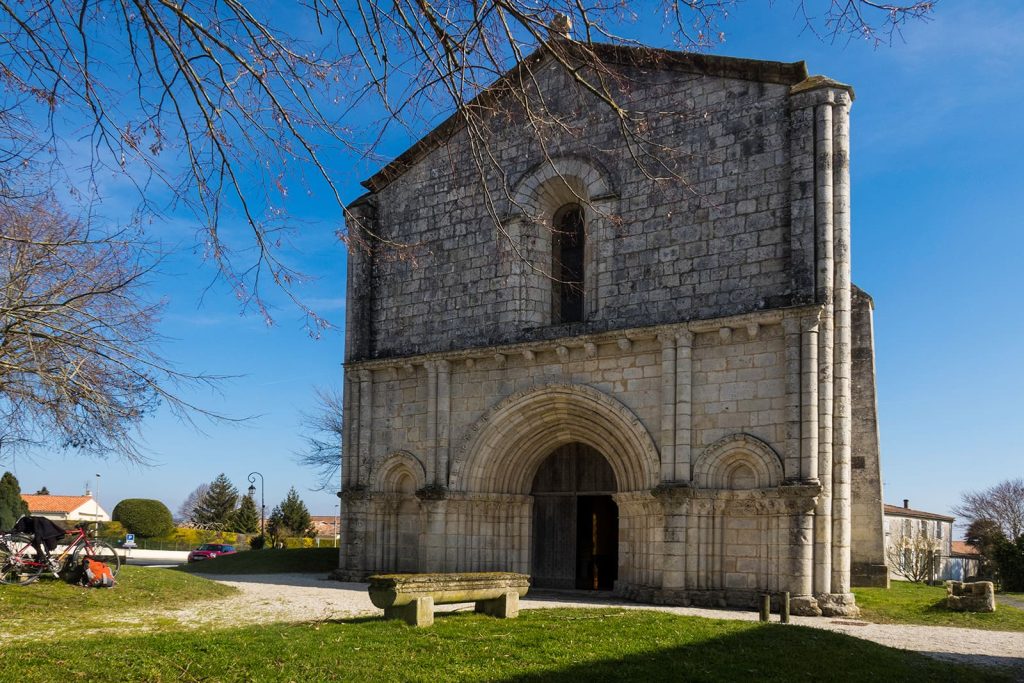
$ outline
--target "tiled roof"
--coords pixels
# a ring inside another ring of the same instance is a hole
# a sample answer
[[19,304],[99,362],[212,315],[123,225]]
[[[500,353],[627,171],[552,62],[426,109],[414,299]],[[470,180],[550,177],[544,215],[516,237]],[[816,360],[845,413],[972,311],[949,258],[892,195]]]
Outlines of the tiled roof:
[[895,516],[951,522],[955,521],[954,517],[923,511],[907,508],[900,506],[884,504],[884,515]]
[[70,513],[77,509],[84,504],[92,500],[92,496],[72,496],[50,495],[20,494],[28,506],[30,513]]
[[960,555],[977,557],[981,554],[979,550],[965,541],[952,541],[951,546],[951,555]]

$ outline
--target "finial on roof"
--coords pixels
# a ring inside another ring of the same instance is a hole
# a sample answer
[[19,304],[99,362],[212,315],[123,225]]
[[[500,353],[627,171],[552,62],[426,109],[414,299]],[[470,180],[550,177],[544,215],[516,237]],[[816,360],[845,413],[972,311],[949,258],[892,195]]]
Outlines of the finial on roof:
[[558,39],[571,39],[571,35],[572,23],[570,17],[561,13],[556,13],[550,23],[548,29],[548,37],[553,40]]

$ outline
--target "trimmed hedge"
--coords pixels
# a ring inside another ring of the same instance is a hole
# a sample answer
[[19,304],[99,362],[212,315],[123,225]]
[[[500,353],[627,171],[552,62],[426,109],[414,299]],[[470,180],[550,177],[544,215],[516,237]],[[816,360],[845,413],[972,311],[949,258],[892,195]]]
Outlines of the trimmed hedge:
[[161,501],[150,499],[124,499],[113,510],[112,519],[120,523],[131,533],[144,538],[150,538],[162,536],[170,532],[174,527],[172,516],[168,508]]

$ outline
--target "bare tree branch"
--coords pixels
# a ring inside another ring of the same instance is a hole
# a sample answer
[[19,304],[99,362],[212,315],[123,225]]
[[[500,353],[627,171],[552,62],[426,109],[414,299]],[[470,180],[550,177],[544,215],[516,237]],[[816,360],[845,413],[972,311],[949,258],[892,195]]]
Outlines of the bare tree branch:
[[[395,128],[417,138],[453,110],[470,133],[475,164],[481,177],[501,169],[487,145],[489,131],[507,117],[524,117],[542,150],[550,131],[568,126],[555,105],[530,99],[532,74],[527,69],[489,101],[474,100],[492,83],[539,48],[570,74],[582,97],[616,115],[636,161],[653,179],[678,180],[670,149],[645,129],[645,112],[630,109],[629,88],[592,47],[600,42],[637,46],[614,30],[640,18],[626,0],[499,0],[455,1],[304,0],[273,16],[269,7],[232,0],[180,3],[166,0],[53,0],[26,4],[0,0],[0,191],[17,168],[62,173],[69,187],[79,183],[82,143],[86,145],[87,194],[99,193],[106,172],[128,179],[139,192],[141,209],[148,212],[184,211],[201,221],[204,252],[231,284],[241,301],[271,319],[260,290],[267,281],[284,290],[305,313],[312,329],[328,323],[299,301],[293,286],[304,277],[286,262],[282,250],[295,223],[286,213],[293,182],[334,209],[340,226],[344,205],[337,179],[350,171],[352,157],[379,160],[379,147]],[[873,0],[831,0],[820,17],[800,0],[795,5],[811,28],[832,39],[844,35],[881,43],[891,39],[908,20],[928,17],[935,2],[884,3]],[[677,48],[702,50],[718,43],[734,0],[663,0],[658,5],[664,29]],[[498,232],[505,189],[489,187],[487,200]],[[370,233],[351,240],[356,245],[367,238],[397,252],[416,248]],[[556,26],[575,26],[573,42],[548,27],[562,14]],[[239,220],[249,230],[240,236],[229,228]],[[383,111],[379,120],[367,120],[369,111]]]
[[318,485],[316,490],[326,490],[337,489],[342,455],[343,409],[343,398],[338,388],[317,388],[315,392],[316,398],[316,407],[312,413],[304,415],[303,426],[306,433],[306,449],[296,456],[296,461],[302,466],[311,468],[316,472]]
[[129,461],[145,461],[137,440],[137,427],[145,417],[164,405],[187,422],[196,414],[219,417],[183,399],[181,391],[186,386],[212,386],[220,377],[181,373],[159,354],[156,327],[164,303],[147,301],[144,294],[147,278],[159,259],[141,240],[136,224],[111,233],[97,229],[89,220],[68,216],[51,195],[0,201],[0,425],[0,459],[7,459],[19,446],[48,445],[103,456],[113,453]]
[[1020,479],[1006,480],[984,490],[975,492],[966,492],[961,494],[961,502],[953,508],[954,514],[971,522],[988,521],[994,522],[1008,539],[1013,540],[1024,534],[1024,479]]

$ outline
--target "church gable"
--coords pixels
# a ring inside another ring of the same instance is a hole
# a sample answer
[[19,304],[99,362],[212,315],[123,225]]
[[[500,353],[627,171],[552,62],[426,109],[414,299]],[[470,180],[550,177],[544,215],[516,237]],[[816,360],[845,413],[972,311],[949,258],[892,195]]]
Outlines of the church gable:
[[[401,158],[400,171],[387,169],[367,183],[378,188],[355,206],[349,229],[358,233],[360,220],[382,238],[411,246],[404,253],[380,247],[352,277],[351,287],[372,294],[350,323],[370,338],[350,344],[357,357],[387,357],[558,336],[570,322],[574,332],[592,332],[732,314],[790,303],[797,296],[792,288],[789,218],[791,180],[789,90],[802,66],[723,59],[709,75],[688,62],[684,68],[659,68],[657,64],[617,63],[616,98],[642,120],[646,140],[622,138],[620,122],[590,94],[580,90],[561,66],[549,63],[530,75],[544,102],[543,146],[524,115],[502,111],[488,121],[486,155],[476,154],[467,131],[449,123]],[[582,245],[568,245],[580,251],[578,267],[565,270],[556,219],[573,211],[576,204],[582,215]],[[560,290],[579,290],[583,315],[563,317]],[[742,63],[748,70],[722,68],[733,61]],[[772,75],[773,81],[749,80],[750,75]],[[774,65],[775,70],[749,68],[749,64]]]

